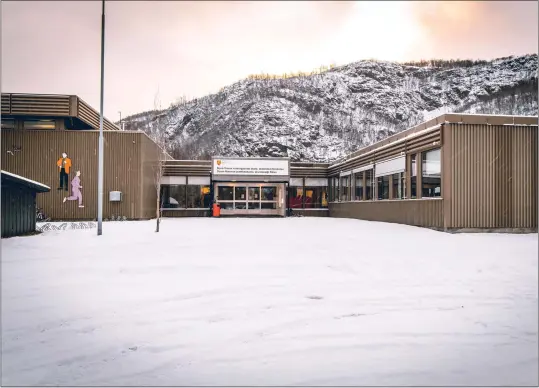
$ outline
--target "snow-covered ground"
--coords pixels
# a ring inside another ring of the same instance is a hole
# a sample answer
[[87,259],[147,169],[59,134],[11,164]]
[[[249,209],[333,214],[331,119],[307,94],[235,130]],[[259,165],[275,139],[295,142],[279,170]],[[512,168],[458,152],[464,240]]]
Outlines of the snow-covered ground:
[[33,237],[2,239],[2,385],[451,385],[538,385],[538,235],[448,234],[407,226],[342,219],[304,218],[272,219],[198,219],[165,219],[160,234],[153,233],[154,222],[105,222],[103,236],[96,237],[96,229],[51,231]]

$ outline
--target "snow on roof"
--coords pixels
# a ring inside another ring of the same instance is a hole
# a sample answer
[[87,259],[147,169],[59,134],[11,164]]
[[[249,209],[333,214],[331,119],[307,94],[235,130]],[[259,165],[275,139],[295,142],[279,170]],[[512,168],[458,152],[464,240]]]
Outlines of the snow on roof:
[[23,181],[41,188],[48,190],[50,190],[50,187],[38,182],[22,177],[22,176],[7,172],[8,171],[1,170],[1,174],[4,175],[9,176],[16,179]]
[[464,116],[477,116],[498,117],[519,118],[538,118],[538,116],[537,115],[533,116],[527,115],[512,115],[492,114],[486,114],[480,113],[482,114],[468,113],[457,113],[447,112],[450,114]]

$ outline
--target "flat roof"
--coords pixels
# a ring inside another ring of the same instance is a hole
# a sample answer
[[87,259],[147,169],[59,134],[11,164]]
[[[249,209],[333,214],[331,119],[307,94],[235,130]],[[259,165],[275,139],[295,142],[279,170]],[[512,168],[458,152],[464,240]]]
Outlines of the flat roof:
[[464,124],[487,125],[504,125],[511,126],[515,125],[538,126],[538,116],[497,115],[485,114],[476,114],[446,113],[402,131],[388,137],[373,144],[364,147],[330,164],[330,168],[338,166],[347,161],[363,156],[372,152],[405,140],[418,135],[423,134],[436,129],[442,124]]
[[5,180],[17,183],[31,188],[38,192],[46,192],[50,191],[50,187],[43,184],[15,174],[7,172],[8,171],[1,170],[1,176],[2,180],[6,179]]
[[[1,93],[1,112],[2,116],[15,116],[58,117],[72,117],[77,118],[93,128],[94,130],[99,129],[100,113],[86,102],[76,95],[52,94],[11,93],[10,93]],[[121,131],[120,127],[104,117],[103,124],[103,129],[109,131]]]

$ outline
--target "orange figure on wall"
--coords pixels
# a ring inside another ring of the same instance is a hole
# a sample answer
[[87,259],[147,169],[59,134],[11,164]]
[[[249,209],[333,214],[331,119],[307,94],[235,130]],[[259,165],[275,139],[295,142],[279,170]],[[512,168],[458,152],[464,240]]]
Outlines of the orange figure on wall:
[[57,165],[60,170],[60,174],[59,176],[60,180],[60,184],[58,188],[58,190],[63,190],[68,191],[68,178],[69,170],[71,166],[71,159],[68,158],[66,153],[64,151],[61,158],[57,161]]

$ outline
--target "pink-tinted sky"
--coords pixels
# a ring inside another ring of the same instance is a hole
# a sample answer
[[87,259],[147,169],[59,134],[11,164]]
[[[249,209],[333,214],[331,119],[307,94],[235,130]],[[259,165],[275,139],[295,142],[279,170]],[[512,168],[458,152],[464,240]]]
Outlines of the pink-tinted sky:
[[[306,71],[332,63],[340,65],[368,58],[399,61],[412,59],[445,58],[487,59],[538,52],[538,1],[424,2],[369,2],[365,1],[323,2],[267,2],[231,1],[209,2],[108,1],[106,5],[105,116],[117,121],[121,110],[123,116],[153,109],[155,95],[158,89],[163,108],[181,96],[198,97],[212,93],[252,73],[265,72],[276,74],[299,70]],[[2,1],[2,92],[77,94],[98,110],[99,105],[101,1]]]

